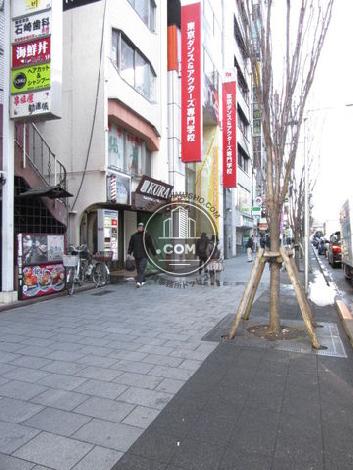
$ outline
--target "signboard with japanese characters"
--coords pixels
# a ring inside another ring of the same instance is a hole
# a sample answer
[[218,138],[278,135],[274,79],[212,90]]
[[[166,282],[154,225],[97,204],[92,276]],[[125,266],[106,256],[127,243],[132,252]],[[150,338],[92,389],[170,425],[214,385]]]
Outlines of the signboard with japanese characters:
[[50,62],[50,37],[32,40],[26,43],[16,44],[12,46],[12,69],[29,65],[34,65],[42,63]]
[[11,78],[11,95],[10,104],[11,118],[15,119],[26,120],[40,119],[44,120],[60,118],[61,112],[62,66],[62,5],[59,1],[45,0],[13,0],[11,24],[12,57]]
[[13,94],[20,92],[24,92],[35,91],[43,89],[50,88],[50,64],[43,64],[24,68],[12,70],[11,83],[12,83],[11,92]]
[[222,122],[223,144],[223,188],[235,188],[237,185],[236,177],[237,165],[236,153],[237,149],[236,136],[236,92],[235,71],[228,71],[230,72],[225,72],[222,87],[222,99],[223,117]]
[[13,18],[11,25],[11,39],[12,43],[22,42],[31,40],[47,35],[51,33],[50,25],[51,19],[50,11],[47,10],[31,16],[25,16],[18,18]]
[[36,13],[36,12],[50,9],[52,5],[52,0],[11,0],[12,17],[14,18],[20,16]]
[[11,96],[11,108],[12,108],[16,118],[21,118],[29,116],[33,116],[49,112],[50,106],[50,90],[44,90],[46,91],[30,92],[31,93],[18,94]]
[[181,124],[182,128],[181,137],[181,156],[183,162],[199,162],[202,158],[202,102],[201,95],[202,91],[201,80],[202,67],[201,58],[201,2],[196,0],[182,0],[181,5],[181,85],[182,92],[181,109]]

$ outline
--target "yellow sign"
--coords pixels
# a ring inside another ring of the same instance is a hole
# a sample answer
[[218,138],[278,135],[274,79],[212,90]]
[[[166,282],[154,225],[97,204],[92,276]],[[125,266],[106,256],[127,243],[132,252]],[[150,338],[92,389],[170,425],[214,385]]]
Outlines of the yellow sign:
[[12,70],[11,75],[11,93],[14,94],[23,93],[50,88],[50,64],[44,64],[36,66],[32,66],[14,70]]
[[26,0],[26,8],[29,9],[34,9],[40,7],[41,1],[42,0]]

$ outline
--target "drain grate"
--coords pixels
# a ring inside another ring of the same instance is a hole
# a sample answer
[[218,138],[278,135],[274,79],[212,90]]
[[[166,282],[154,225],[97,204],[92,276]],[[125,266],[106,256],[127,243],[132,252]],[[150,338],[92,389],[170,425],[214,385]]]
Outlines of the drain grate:
[[90,295],[97,296],[103,296],[114,292],[114,290],[103,290],[92,294]]
[[[303,321],[293,320],[283,320],[281,324],[303,330],[303,336],[294,340],[270,341],[255,337],[248,332],[247,328],[255,325],[268,323],[268,317],[255,317],[241,324],[235,339],[235,344],[239,346],[245,346],[264,349],[272,349],[291,352],[343,358],[348,358],[336,324],[327,322],[319,322],[321,328],[316,328],[316,334],[321,345],[326,347],[326,349],[316,351],[312,349],[309,339],[305,331]],[[222,336],[228,334],[234,315],[232,314],[225,317],[211,330],[201,340],[220,342]]]

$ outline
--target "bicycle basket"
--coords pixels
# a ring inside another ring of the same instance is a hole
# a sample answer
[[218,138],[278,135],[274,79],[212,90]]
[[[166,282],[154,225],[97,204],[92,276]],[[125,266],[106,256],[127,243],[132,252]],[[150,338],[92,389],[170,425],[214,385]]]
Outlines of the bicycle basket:
[[97,261],[104,262],[110,262],[112,261],[113,253],[112,251],[103,251],[101,252],[97,252],[97,253],[93,255],[93,259]]
[[63,255],[63,263],[64,267],[76,267],[78,263],[79,257],[78,255]]

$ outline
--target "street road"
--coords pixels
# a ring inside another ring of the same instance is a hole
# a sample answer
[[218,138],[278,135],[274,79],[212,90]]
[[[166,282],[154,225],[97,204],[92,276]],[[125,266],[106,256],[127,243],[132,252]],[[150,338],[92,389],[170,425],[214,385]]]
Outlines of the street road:
[[318,256],[319,259],[322,266],[327,273],[326,277],[334,283],[338,294],[347,305],[352,312],[353,309],[353,283],[350,283],[345,277],[342,268],[334,268],[329,264],[327,259],[323,256]]

